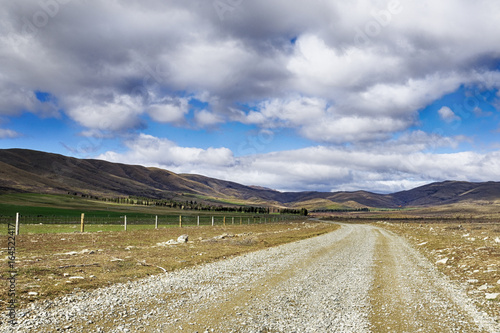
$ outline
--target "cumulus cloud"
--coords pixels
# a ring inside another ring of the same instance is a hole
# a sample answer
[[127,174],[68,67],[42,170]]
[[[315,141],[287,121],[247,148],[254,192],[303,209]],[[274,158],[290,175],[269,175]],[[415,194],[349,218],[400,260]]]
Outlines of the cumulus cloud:
[[226,148],[213,148],[203,149],[192,147],[180,147],[173,142],[167,139],[162,139],[145,134],[141,134],[133,139],[128,140],[125,144],[129,150],[124,154],[108,151],[97,158],[108,160],[114,162],[130,163],[132,162],[149,166],[161,166],[176,171],[189,172],[189,169],[202,166],[208,168],[213,167],[217,167],[221,168],[231,166],[234,162],[234,158],[232,152]]
[[[419,126],[419,113],[437,100],[460,89],[478,86],[497,94],[489,99],[478,93],[469,113],[484,117],[495,116],[482,110],[478,103],[487,100],[498,108],[500,81],[498,66],[500,51],[498,38],[500,7],[495,0],[475,2],[446,0],[440,1],[424,0],[417,2],[358,0],[321,1],[281,0],[229,1],[223,12],[210,1],[94,1],[91,7],[84,0],[54,1],[52,8],[37,0],[5,2],[0,9],[0,54],[3,63],[0,78],[0,116],[13,117],[28,111],[44,117],[58,117],[62,113],[84,128],[79,134],[104,140],[114,136],[145,131],[148,122],[198,128],[236,122],[254,126],[261,131],[288,129],[319,146],[304,150],[237,157],[227,148],[180,147],[166,139],[147,135],[123,136],[127,153],[109,152],[101,156],[111,160],[132,161],[225,177],[252,183],[287,188],[354,188],[369,184],[377,184],[387,189],[410,185],[407,179],[415,179],[415,184],[441,177],[474,179],[471,173],[485,171],[478,160],[492,167],[494,154],[441,155],[433,153],[433,147],[457,147],[464,137],[449,138],[412,130]],[[454,122],[466,117],[451,104],[437,112],[444,122]],[[471,163],[470,167],[453,165],[460,156]],[[37,92],[45,92],[53,98],[42,102],[37,98]],[[16,133],[6,128],[0,136],[11,137]],[[193,106],[192,99],[199,101],[202,106]],[[307,163],[299,161],[304,156],[310,157]],[[446,168],[433,163],[440,160]]]
[[9,138],[15,138],[21,136],[21,134],[15,131],[8,129],[4,129],[0,128],[0,139]]
[[128,151],[123,153],[109,152],[102,154],[99,158],[115,162],[129,163],[133,161],[143,165],[160,167],[179,173],[195,173],[238,182],[249,185],[259,185],[288,191],[307,190],[340,191],[361,189],[387,193],[404,190],[437,180],[454,179],[472,181],[483,181],[500,178],[500,152],[481,153],[467,152],[445,154],[436,152],[432,149],[456,144],[460,139],[445,138],[420,132],[416,132],[393,142],[390,146],[380,147],[368,146],[353,148],[319,146],[293,150],[237,157],[227,148],[211,148],[205,149],[181,147],[166,139],[158,138],[143,134],[127,142]]
[[224,122],[224,118],[221,116],[212,112],[210,112],[206,110],[203,110],[196,112],[194,117],[195,121],[199,126],[204,127],[216,125],[216,124]]
[[444,106],[438,110],[438,113],[442,120],[443,120],[448,123],[461,120],[461,118],[454,113],[449,107],[445,106]]
[[111,91],[99,91],[69,99],[67,102],[67,114],[80,124],[91,129],[101,130],[118,131],[127,129],[140,127],[141,122],[138,116],[142,113],[142,104],[137,99],[127,95],[117,95]]
[[184,117],[189,111],[188,105],[189,101],[187,98],[178,98],[176,99],[167,97],[163,100],[149,106],[147,111],[151,118],[157,122],[166,123],[180,123],[184,121]]
[[[48,9],[36,0],[10,3],[2,7],[1,42],[6,45],[1,52],[6,70],[0,78],[0,87],[15,87],[8,102],[0,106],[2,115],[43,108],[33,97],[33,91],[44,90],[54,95],[71,118],[90,129],[120,130],[138,127],[137,116],[147,112],[154,121],[181,124],[188,107],[171,95],[171,91],[183,91],[193,95],[207,91],[216,103],[209,105],[210,119],[204,111],[194,120],[201,126],[237,118],[240,104],[258,104],[258,108],[245,119],[253,123],[272,117],[274,126],[289,126],[301,122],[311,105],[284,105],[290,93],[309,97],[334,106],[337,113],[356,120],[383,114],[398,130],[412,125],[411,119],[421,108],[463,84],[473,82],[471,75],[498,57],[498,44],[494,38],[498,27],[495,23],[500,10],[493,1],[482,1],[481,6],[445,1],[438,4],[429,0],[421,4],[393,2],[383,3],[365,0],[355,3],[347,1],[304,3],[300,1],[249,1],[231,4],[222,15],[212,3],[173,1],[165,3],[154,0],[139,3],[97,2],[90,8],[83,1],[55,2],[58,6]],[[121,114],[125,118],[114,125],[104,125],[103,110],[109,107],[113,115]],[[115,101],[102,101],[98,93],[87,92],[104,90],[115,96]],[[324,110],[316,110],[315,118],[331,122],[331,116]],[[132,105],[124,101],[139,94],[142,100]],[[87,100],[84,107],[72,100]],[[168,90],[171,100],[161,100]],[[307,136],[310,132],[299,130],[299,134]]]
[[263,127],[296,127],[306,123],[317,122],[325,116],[327,103],[325,100],[317,98],[301,97],[294,96],[288,99],[277,99],[267,100],[258,104],[256,107],[257,111],[251,111],[244,117],[243,121],[247,123],[257,124]]
[[127,142],[128,151],[121,153],[109,151],[98,158],[115,162],[132,163],[159,167],[180,173],[194,173],[238,182],[248,185],[259,185],[287,191],[310,190],[333,191],[361,189],[387,193],[408,189],[434,181],[452,179],[475,181],[484,181],[500,178],[500,152],[496,151],[488,153],[463,152],[446,154],[437,152],[438,148],[447,147],[456,145],[465,139],[460,137],[454,138],[443,137],[437,134],[428,134],[418,130],[387,143],[383,146],[367,143],[357,147],[343,147],[317,146],[294,150],[235,157],[229,149],[223,147],[203,149],[179,146],[172,141],[143,134]]

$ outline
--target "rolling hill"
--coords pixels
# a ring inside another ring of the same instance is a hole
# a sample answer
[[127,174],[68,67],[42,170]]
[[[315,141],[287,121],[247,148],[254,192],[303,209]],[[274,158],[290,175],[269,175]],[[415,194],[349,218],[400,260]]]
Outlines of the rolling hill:
[[223,201],[236,201],[249,204],[296,207],[306,206],[310,208],[375,207],[379,208],[414,207],[423,207],[458,203],[464,201],[491,201],[500,199],[500,182],[475,183],[456,181],[447,181],[425,185],[411,190],[387,194],[378,194],[365,191],[347,192],[281,192],[261,187],[244,185],[194,174],[177,174],[166,170],[135,165],[128,165],[92,159],[79,159],[56,154],[24,149],[2,149],[0,153],[0,193],[13,192],[52,193],[56,194],[81,193],[98,196],[137,196],[161,199],[175,198],[186,194]]

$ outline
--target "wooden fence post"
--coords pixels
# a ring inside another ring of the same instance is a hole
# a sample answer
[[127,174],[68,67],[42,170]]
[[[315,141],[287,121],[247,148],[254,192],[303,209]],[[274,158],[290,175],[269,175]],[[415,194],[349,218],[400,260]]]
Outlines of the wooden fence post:
[[19,235],[19,213],[16,213],[15,231],[15,235]]
[[127,231],[127,217],[125,214],[124,219],[124,230]]
[[232,217],[232,225],[234,225],[234,217]]
[[223,226],[227,225],[226,224],[226,218],[224,215],[223,220]]
[[198,214],[197,219],[197,226],[201,225],[200,224],[200,218]]
[[212,221],[211,219],[212,225],[213,227],[214,225],[214,218],[212,215]]
[[84,213],[81,213],[81,231],[83,234],[84,230]]
[[156,214],[155,219],[155,229],[158,229],[158,217]]
[[242,225],[242,217],[240,217],[240,225]]
[[179,215],[179,227],[182,228],[182,215]]

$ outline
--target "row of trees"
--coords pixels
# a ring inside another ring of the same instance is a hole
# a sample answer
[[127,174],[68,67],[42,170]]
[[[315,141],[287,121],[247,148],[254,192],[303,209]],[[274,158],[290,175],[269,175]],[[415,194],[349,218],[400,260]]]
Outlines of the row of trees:
[[280,209],[280,214],[290,214],[306,216],[308,215],[308,210],[304,208],[300,208],[302,209]]
[[314,212],[366,212],[370,211],[369,208],[347,208],[343,209],[315,209]]
[[[109,198],[102,198],[92,195],[73,193],[68,192],[68,194],[94,200],[97,200],[122,204],[127,204],[151,206],[159,206],[172,208],[176,209],[187,210],[212,211],[217,212],[235,212],[246,213],[269,214],[271,212],[269,207],[255,206],[234,206],[212,205],[195,201],[191,201],[187,200],[182,202],[170,199],[154,199],[136,196]],[[291,214],[307,216],[308,212],[306,208],[300,209],[279,209],[279,214]],[[271,208],[274,212],[277,210]]]

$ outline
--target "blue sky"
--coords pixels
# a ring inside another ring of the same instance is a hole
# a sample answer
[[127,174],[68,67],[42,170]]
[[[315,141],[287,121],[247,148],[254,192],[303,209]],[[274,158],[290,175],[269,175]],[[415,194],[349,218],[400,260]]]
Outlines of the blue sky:
[[2,4],[0,16],[0,148],[28,148],[72,156],[159,167],[180,173],[196,173],[246,184],[293,191],[308,190],[331,191],[363,189],[378,192],[394,192],[442,180],[500,181],[500,19],[500,2],[488,0],[472,3],[464,0],[422,1],[313,1],[258,0],[170,1],[98,1],[92,6],[81,0],[26,1]]

